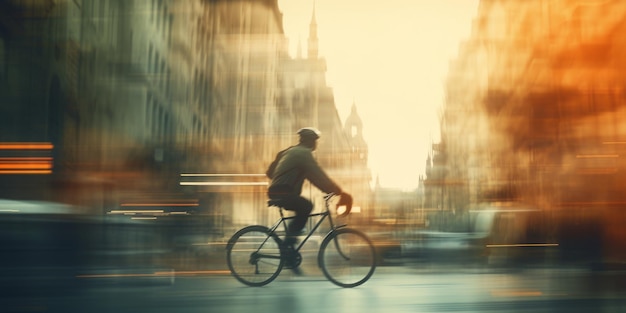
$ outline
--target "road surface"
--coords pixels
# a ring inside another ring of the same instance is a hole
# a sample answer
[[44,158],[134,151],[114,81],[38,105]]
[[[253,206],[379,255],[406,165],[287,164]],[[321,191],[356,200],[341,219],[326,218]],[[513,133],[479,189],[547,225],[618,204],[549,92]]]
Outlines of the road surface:
[[58,279],[51,276],[46,277],[44,269],[35,277],[10,281],[4,278],[0,312],[177,312],[360,312],[530,312],[626,312],[626,273],[620,271],[592,273],[576,269],[533,269],[513,271],[496,271],[446,266],[424,268],[417,265],[404,266],[379,267],[373,277],[364,285],[348,290],[329,283],[314,267],[306,267],[306,274],[298,277],[287,270],[275,281],[264,287],[246,287],[222,270],[187,271],[156,270],[152,271],[137,269],[76,271],[71,278]]

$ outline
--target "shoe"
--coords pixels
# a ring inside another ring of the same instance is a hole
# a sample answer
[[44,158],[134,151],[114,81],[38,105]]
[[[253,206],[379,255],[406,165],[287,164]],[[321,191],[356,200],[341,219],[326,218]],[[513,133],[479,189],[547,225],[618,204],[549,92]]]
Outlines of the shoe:
[[285,268],[287,268],[291,270],[294,274],[298,276],[302,276],[304,274],[303,273],[300,267],[299,267],[301,263],[302,259],[300,253],[299,253],[294,250],[292,250],[292,254],[288,255],[285,264]]
[[299,276],[303,276],[303,273],[300,267],[295,267],[291,268],[291,270],[295,275]]
[[292,245],[284,247],[284,255],[285,261],[284,266],[287,268],[292,269],[292,270],[297,268],[300,264],[302,260],[301,254],[295,250],[295,248]]

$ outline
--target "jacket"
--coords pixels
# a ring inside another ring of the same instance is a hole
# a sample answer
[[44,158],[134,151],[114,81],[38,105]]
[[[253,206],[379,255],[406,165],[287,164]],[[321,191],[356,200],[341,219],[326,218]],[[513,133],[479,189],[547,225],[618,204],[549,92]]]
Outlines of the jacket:
[[312,149],[301,145],[297,145],[288,148],[278,153],[274,161],[267,170],[266,175],[272,179],[267,193],[277,195],[283,194],[300,195],[302,191],[302,187],[305,179],[309,181],[323,192],[328,193],[332,192],[337,194],[341,194],[341,188],[332,180],[328,176],[313,157]]

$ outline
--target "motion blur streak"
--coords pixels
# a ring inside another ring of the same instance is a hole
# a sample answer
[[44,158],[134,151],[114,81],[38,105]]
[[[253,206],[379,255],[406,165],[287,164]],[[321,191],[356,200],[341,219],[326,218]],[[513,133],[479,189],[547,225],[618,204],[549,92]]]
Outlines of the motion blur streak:
[[164,211],[162,210],[119,210],[112,210],[107,213],[114,214],[125,214],[144,213],[164,213]]
[[126,207],[151,207],[160,206],[179,207],[185,207],[198,206],[198,204],[196,203],[123,203],[119,206]]
[[269,184],[266,182],[180,182],[180,185],[185,186],[265,186]]
[[27,174],[51,174],[53,166],[53,158],[48,156],[54,147],[51,143],[33,142],[0,142],[0,174],[8,174],[12,175]]
[[493,291],[491,292],[492,296],[497,297],[530,297],[541,296],[545,295],[542,292],[538,291],[528,291],[520,290],[518,291],[512,290],[510,291]]
[[142,274],[142,273],[111,274],[83,274],[75,276],[78,278],[101,278],[124,277],[159,277],[182,276],[195,276],[218,275],[225,275],[230,274],[230,271],[222,270],[206,270],[204,271],[174,271],[158,272]]
[[21,170],[0,170],[0,174],[51,174],[52,172],[52,170],[31,170],[23,169]]
[[0,160],[0,170],[4,170],[25,169],[23,170],[31,169],[35,169],[39,170],[52,168],[52,164],[48,161],[39,162],[35,162],[27,160],[16,159],[11,161],[4,160]]
[[[192,173],[184,173],[179,175],[184,179],[204,178],[215,179],[210,181],[181,181],[180,186],[204,186],[227,187],[263,186],[267,186],[266,175],[255,173],[251,174],[243,173]],[[231,179],[234,181],[223,181],[223,179]]]
[[54,148],[54,145],[50,143],[28,142],[15,142],[13,143],[4,142],[0,143],[0,150],[50,150]]
[[616,154],[595,154],[593,155],[578,155],[575,157],[580,158],[617,158],[620,156]]
[[185,177],[264,177],[267,175],[263,174],[180,174],[180,176]]
[[497,245],[492,244],[486,245],[486,247],[491,248],[496,248],[515,247],[555,247],[559,245],[556,243],[546,243],[544,244],[496,244]]

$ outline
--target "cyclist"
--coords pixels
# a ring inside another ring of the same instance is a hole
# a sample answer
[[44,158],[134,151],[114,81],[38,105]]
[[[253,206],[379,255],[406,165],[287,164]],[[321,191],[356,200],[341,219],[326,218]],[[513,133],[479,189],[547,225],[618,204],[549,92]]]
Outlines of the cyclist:
[[312,153],[317,147],[317,141],[321,135],[320,131],[312,127],[306,127],[298,130],[299,144],[280,151],[265,173],[271,180],[268,190],[268,198],[281,201],[284,209],[294,211],[296,215],[288,225],[284,245],[293,251],[293,246],[296,242],[296,236],[302,231],[313,208],[311,201],[301,196],[302,188],[305,179],[325,193],[334,193],[341,196],[339,204],[352,204],[352,197],[344,191],[327,175],[314,158]]

